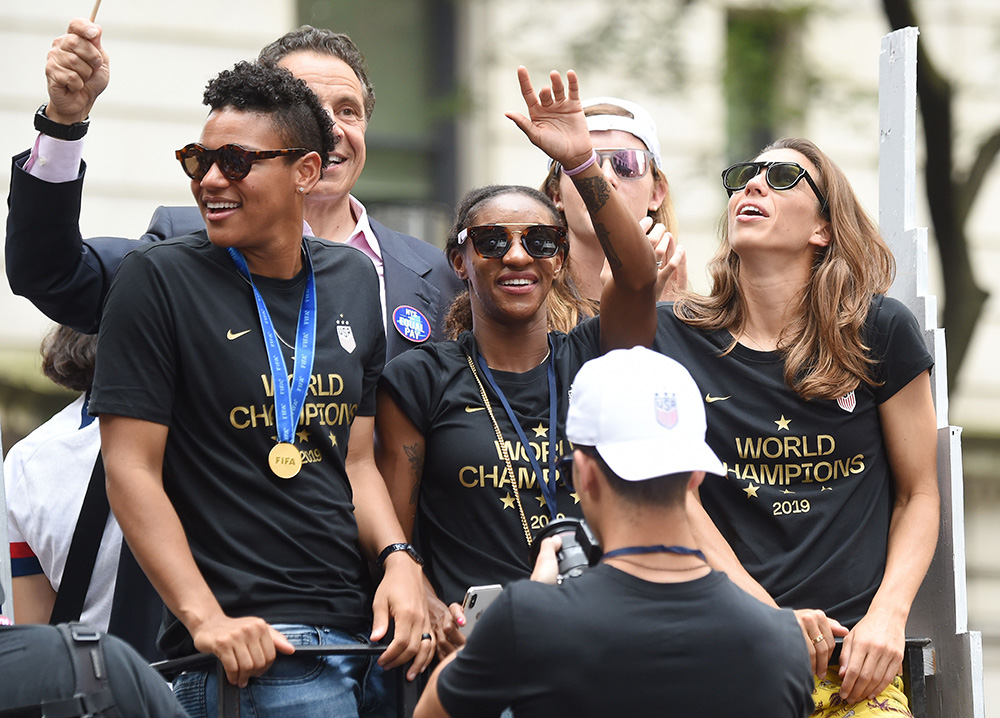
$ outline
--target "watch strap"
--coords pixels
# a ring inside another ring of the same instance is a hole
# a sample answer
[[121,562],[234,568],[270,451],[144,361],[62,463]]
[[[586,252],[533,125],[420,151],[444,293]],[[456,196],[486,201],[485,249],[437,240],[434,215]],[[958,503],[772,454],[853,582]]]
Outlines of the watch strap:
[[38,132],[57,139],[66,140],[80,140],[86,135],[89,128],[89,120],[68,125],[56,122],[46,115],[47,103],[43,103],[36,112],[34,118],[34,127]]
[[404,551],[419,565],[423,565],[424,561],[416,551],[412,545],[408,543],[392,543],[381,551],[377,559],[377,565],[382,568],[386,559],[395,552]]

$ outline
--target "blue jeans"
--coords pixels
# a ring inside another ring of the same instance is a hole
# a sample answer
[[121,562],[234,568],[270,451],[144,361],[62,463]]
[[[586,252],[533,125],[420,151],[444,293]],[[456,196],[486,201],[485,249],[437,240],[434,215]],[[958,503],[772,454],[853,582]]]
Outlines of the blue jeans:
[[[286,656],[279,653],[268,672],[257,678],[251,678],[247,687],[240,689],[240,718],[283,718],[290,716],[305,718],[336,717],[392,718],[396,715],[395,692],[391,674],[386,675],[376,663],[377,656],[346,656],[304,657]],[[217,718],[218,690],[215,670],[201,672],[186,672],[173,681],[175,695],[191,718]],[[327,645],[368,643],[365,637],[328,628],[289,624],[273,624],[274,628],[284,634],[293,645]]]

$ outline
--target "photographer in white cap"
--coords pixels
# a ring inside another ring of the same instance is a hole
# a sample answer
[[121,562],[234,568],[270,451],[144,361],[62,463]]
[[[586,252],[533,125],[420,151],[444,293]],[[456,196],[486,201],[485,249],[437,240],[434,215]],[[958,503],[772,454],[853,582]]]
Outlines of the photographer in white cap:
[[689,374],[678,362],[643,348],[614,351],[584,364],[573,383],[566,431],[575,448],[561,475],[576,492],[588,524],[606,552],[598,565],[556,585],[558,535],[543,542],[532,580],[511,584],[481,618],[464,649],[451,656],[434,672],[414,717],[498,716],[509,705],[515,716],[706,715],[721,718],[732,716],[805,717],[811,712],[813,683],[806,651],[793,613],[765,606],[709,567],[695,544],[685,511],[685,496],[708,473],[724,475],[721,463],[705,442],[705,414],[700,392]]

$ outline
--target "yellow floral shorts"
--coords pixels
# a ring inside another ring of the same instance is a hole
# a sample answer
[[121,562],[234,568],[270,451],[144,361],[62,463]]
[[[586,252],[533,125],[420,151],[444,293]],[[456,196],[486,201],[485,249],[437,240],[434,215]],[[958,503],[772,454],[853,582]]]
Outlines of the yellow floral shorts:
[[902,716],[912,718],[903,689],[902,679],[898,676],[873,700],[866,699],[854,704],[847,703],[838,696],[842,681],[838,674],[839,666],[831,666],[824,678],[815,678],[815,688],[813,694],[815,709],[811,716],[815,718],[862,718],[868,716]]

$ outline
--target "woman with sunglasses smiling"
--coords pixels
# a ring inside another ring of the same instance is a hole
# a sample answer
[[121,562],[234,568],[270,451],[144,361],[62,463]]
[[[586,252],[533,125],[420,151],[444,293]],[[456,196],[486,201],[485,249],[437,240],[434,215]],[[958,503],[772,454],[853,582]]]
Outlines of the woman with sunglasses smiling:
[[[583,102],[588,129],[606,179],[621,195],[637,220],[649,216],[655,229],[649,234],[662,270],[658,278],[658,298],[673,298],[678,290],[687,286],[685,251],[673,241],[678,226],[668,183],[664,173],[655,124],[649,113],[636,103],[612,97],[595,97]],[[553,200],[565,220],[574,257],[572,270],[558,281],[567,282],[586,300],[580,310],[585,317],[597,314],[602,285],[602,271],[606,271],[605,257],[582,198],[559,162],[550,161],[549,170],[540,190]],[[564,297],[572,292],[553,293],[549,306],[566,303]],[[576,320],[576,309],[570,304],[568,321]],[[556,326],[565,331],[573,326],[562,322]]]
[[452,340],[420,347],[389,363],[379,388],[376,456],[405,532],[416,533],[432,590],[429,598],[441,655],[465,641],[457,629],[465,621],[459,604],[470,585],[505,583],[530,576],[529,549],[537,532],[553,518],[581,514],[575,498],[558,478],[554,462],[570,448],[564,433],[568,387],[582,362],[612,348],[648,345],[655,333],[655,259],[648,239],[623,198],[606,179],[593,149],[579,100],[576,74],[567,72],[568,94],[557,72],[536,98],[524,67],[518,74],[531,118],[508,114],[535,145],[564,165],[587,204],[614,275],[603,289],[601,317],[582,323],[567,334],[549,330],[547,299],[556,278],[565,271],[570,247],[560,213],[542,193],[524,186],[490,186],[471,191],[461,202],[445,249],[456,273],[468,288],[472,329]]
[[[378,662],[389,667],[413,660],[408,676],[412,679],[433,657],[421,568],[408,552],[394,550],[406,540],[375,464],[373,450],[375,394],[386,346],[376,271],[368,258],[353,248],[303,236],[304,197],[319,181],[335,142],[331,118],[306,84],[280,67],[240,63],[209,82],[203,101],[211,107],[199,141],[176,152],[208,228],[187,236],[140,246],[125,258],[105,302],[91,410],[100,415],[109,500],[132,550],[167,606],[159,645],[170,658],[201,651],[218,656],[231,683],[239,686],[242,710],[257,716],[381,715],[388,709],[383,674],[369,657],[281,658],[301,645],[379,641],[394,620],[394,637]],[[183,673],[173,684],[180,701],[192,717],[214,714],[215,670]],[[373,592],[367,563],[379,559],[385,573]]]
[[[728,468],[726,479],[706,480],[689,508],[709,561],[763,601],[796,610],[816,673],[816,715],[853,708],[855,715],[907,714],[899,679],[907,615],[935,550],[939,511],[936,471],[936,423],[928,373],[933,364],[913,315],[899,302],[885,297],[895,271],[892,255],[840,169],[810,141],[786,138],[766,148],[754,161],[734,164],[721,174],[729,199],[723,242],[709,266],[713,289],[708,296],[685,295],[673,305],[661,305],[655,348],[685,364],[705,394],[709,444]],[[836,637],[844,636],[842,653],[829,668]]]

